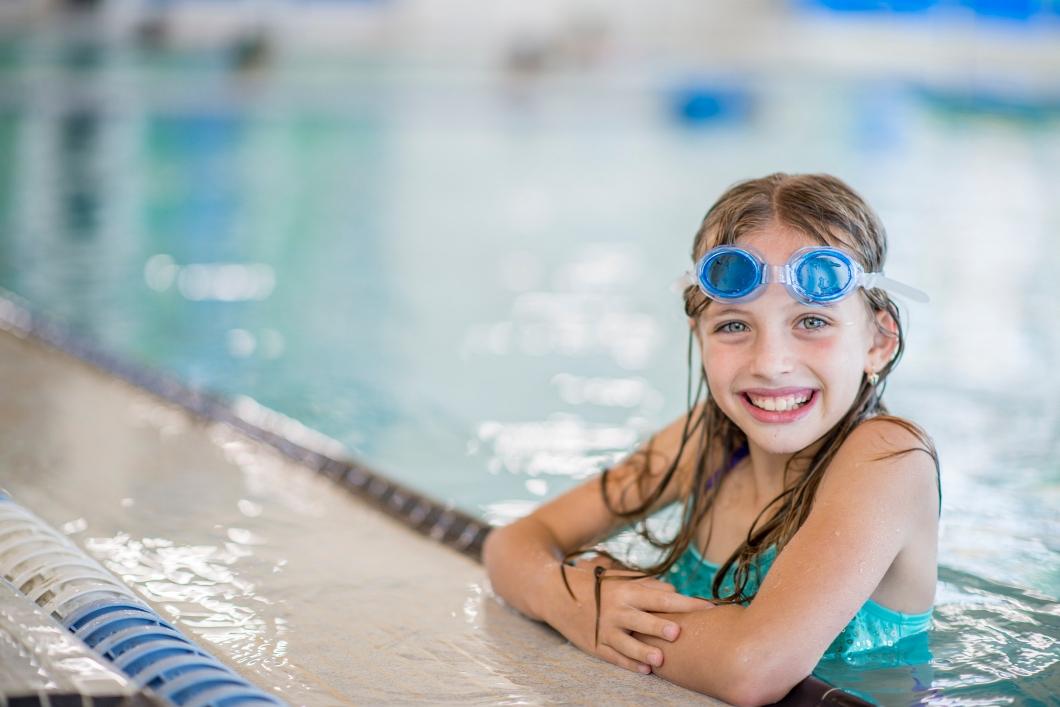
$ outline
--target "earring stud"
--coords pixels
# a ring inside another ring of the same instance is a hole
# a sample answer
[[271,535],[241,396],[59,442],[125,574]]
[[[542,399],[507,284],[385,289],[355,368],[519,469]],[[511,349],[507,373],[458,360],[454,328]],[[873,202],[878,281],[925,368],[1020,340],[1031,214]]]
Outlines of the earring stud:
[[870,386],[876,386],[879,380],[879,376],[877,372],[867,373],[868,382]]

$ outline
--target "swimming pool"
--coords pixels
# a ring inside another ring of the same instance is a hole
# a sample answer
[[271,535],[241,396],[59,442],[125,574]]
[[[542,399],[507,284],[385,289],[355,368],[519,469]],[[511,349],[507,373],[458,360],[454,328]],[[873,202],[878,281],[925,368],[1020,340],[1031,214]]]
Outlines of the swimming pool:
[[[684,399],[685,342],[680,305],[668,284],[683,270],[691,236],[708,203],[732,180],[774,170],[835,172],[860,189],[879,210],[892,236],[889,272],[932,293],[932,305],[908,309],[909,349],[887,392],[892,409],[920,421],[935,437],[943,463],[943,519],[936,623],[927,646],[909,646],[911,666],[895,667],[895,656],[875,656],[867,666],[825,665],[820,677],[887,702],[1046,702],[1055,693],[1060,581],[1056,487],[1060,446],[1060,388],[1050,364],[1060,359],[1055,268],[1060,265],[1060,118],[1045,95],[1040,110],[1001,112],[928,84],[886,78],[829,76],[782,71],[711,78],[739,107],[696,126],[675,119],[675,94],[665,82],[568,77],[513,91],[505,77],[416,72],[361,61],[276,65],[267,76],[235,77],[220,56],[157,56],[143,62],[133,49],[99,47],[94,65],[70,64],[51,37],[27,36],[4,45],[0,116],[0,284],[124,356],[176,373],[190,383],[232,395],[247,395],[331,436],[379,470],[494,523],[519,515],[620,455],[648,430],[677,414]],[[104,538],[89,548],[113,550]]]

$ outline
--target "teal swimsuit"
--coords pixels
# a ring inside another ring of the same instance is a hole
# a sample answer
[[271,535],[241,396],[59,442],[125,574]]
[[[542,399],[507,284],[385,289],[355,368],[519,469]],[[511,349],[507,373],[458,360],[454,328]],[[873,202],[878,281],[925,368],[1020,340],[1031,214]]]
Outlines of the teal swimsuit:
[[[922,613],[910,614],[895,611],[869,599],[829,646],[822,658],[847,657],[853,654],[893,645],[901,639],[928,631],[934,608]],[[718,598],[711,590],[719,566],[703,559],[694,545],[690,546],[667,572],[665,580],[674,585],[679,593],[709,598]],[[744,594],[755,594],[776,558],[776,545],[765,549],[752,563]],[[735,589],[733,577],[736,566],[731,566],[720,584],[721,595],[731,594]],[[748,453],[745,447],[734,453],[730,469]],[[721,469],[707,483],[711,486],[725,470]],[[941,513],[941,485],[939,495]]]
[[[930,626],[933,610],[915,614],[900,613],[869,599],[825,651],[824,658],[845,657],[850,654],[896,644],[900,639],[926,631]],[[710,598],[717,598],[710,589],[719,566],[702,559],[695,546],[691,546],[669,570],[665,578],[679,593]],[[768,572],[776,556],[776,546],[771,546],[754,560],[744,593],[757,592],[760,583]],[[734,565],[725,575],[720,588],[723,595],[731,593],[734,589],[733,577]]]

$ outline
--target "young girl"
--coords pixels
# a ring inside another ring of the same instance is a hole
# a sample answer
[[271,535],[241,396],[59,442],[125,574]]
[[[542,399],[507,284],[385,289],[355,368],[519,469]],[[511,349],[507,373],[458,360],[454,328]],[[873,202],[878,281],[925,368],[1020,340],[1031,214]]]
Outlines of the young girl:
[[[899,359],[904,345],[899,313],[888,291],[927,301],[922,292],[882,276],[887,238],[875,213],[850,187],[830,175],[774,175],[733,185],[709,210],[692,246],[694,270],[683,293],[691,336],[699,346],[703,377],[689,411],[660,431],[628,459],[487,537],[483,559],[496,593],[529,617],[547,622],[580,648],[626,669],[651,673],[734,704],[762,704],[779,700],[827,655],[843,655],[887,645],[928,629],[934,597],[940,492],[937,455],[929,436],[914,423],[888,414],[881,400],[885,380]],[[662,554],[654,565],[628,569],[606,552],[570,563],[631,522]],[[674,502],[682,504],[682,523],[673,538],[655,538],[644,520]]]

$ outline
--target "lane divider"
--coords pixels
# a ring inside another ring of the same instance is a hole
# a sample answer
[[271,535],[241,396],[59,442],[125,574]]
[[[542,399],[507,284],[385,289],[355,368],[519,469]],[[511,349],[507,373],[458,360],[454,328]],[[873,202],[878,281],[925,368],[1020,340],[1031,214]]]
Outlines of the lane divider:
[[118,579],[69,540],[0,490],[0,576],[124,675],[130,678],[138,690],[149,690],[169,704],[181,707],[254,707],[263,705],[284,706],[283,702],[254,686],[199,646],[139,598]]

